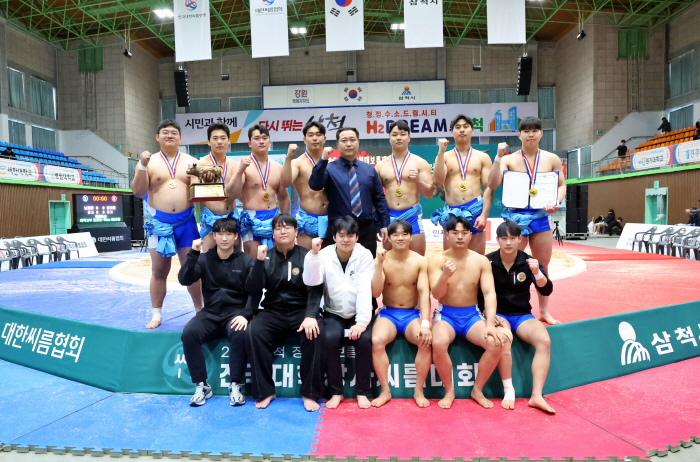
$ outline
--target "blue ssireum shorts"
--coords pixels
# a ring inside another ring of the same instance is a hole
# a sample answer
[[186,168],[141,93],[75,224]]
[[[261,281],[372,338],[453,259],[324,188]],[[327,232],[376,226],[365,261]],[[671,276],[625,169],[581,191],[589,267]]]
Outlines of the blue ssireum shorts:
[[403,219],[412,225],[412,235],[420,234],[425,232],[423,222],[422,208],[419,203],[417,205],[406,209],[400,210],[389,209],[390,217],[390,223],[398,219]]
[[455,331],[456,335],[463,337],[465,337],[472,326],[478,322],[484,319],[481,313],[478,309],[477,305],[466,307],[456,307],[443,305],[441,304],[436,308],[434,316],[434,322],[441,321],[447,322]]
[[450,215],[461,216],[466,217],[470,222],[472,234],[478,234],[484,231],[475,229],[476,221],[483,213],[483,197],[479,196],[468,202],[467,203],[455,206],[450,206],[446,204],[443,208],[438,208],[431,216],[431,221],[435,224],[440,224],[444,228],[448,220]]
[[387,319],[394,324],[398,333],[405,335],[406,327],[415,319],[420,319],[420,310],[413,308],[395,308],[386,306],[380,310],[378,317]]
[[[254,210],[244,210],[240,218],[243,219],[243,213],[247,213],[251,220],[258,220],[262,222],[270,222],[278,212],[277,206],[275,209],[252,211]],[[255,234],[255,230],[252,228],[244,228],[242,219],[239,224],[241,240],[243,242],[253,241],[262,242],[263,238],[260,236]]]
[[551,230],[549,215],[544,210],[527,208],[526,209],[508,208],[504,208],[502,214],[502,218],[514,221],[519,225],[523,236]]
[[511,330],[514,334],[516,332],[518,327],[524,322],[530,319],[537,319],[530,313],[523,315],[513,315],[497,314],[497,316],[504,318],[510,324]]
[[[196,220],[192,207],[178,213],[167,213],[156,209],[147,204],[147,211],[152,217],[161,222],[166,223],[181,223],[177,226],[173,227],[173,233],[176,244],[176,248],[183,248],[192,247],[192,242],[200,238]],[[148,248],[156,248],[160,238],[154,234],[151,234],[148,240]]]

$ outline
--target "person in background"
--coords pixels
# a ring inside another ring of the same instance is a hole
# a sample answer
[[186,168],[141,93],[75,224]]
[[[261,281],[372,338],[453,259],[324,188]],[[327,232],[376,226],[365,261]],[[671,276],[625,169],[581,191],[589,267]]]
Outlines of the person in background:
[[626,145],[626,141],[622,139],[620,145],[616,149],[620,168],[620,172],[623,173],[626,171],[628,161],[628,157],[627,155],[628,149]]
[[594,230],[593,234],[602,234],[605,232],[606,228],[610,226],[616,219],[614,210],[610,209],[607,215],[603,220],[599,222],[594,224]]
[[666,117],[662,117],[662,122],[660,126],[656,129],[662,131],[662,133],[666,133],[671,131],[672,130],[670,122],[668,121]]

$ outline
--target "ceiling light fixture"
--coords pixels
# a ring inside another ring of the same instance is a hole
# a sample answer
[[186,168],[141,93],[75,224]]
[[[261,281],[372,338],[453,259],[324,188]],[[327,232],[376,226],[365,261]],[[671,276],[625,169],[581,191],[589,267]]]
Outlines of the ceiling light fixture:
[[301,20],[302,21],[294,21],[290,23],[290,32],[294,35],[306,35],[307,33],[307,29],[305,21]]
[[391,24],[390,29],[393,30],[404,30],[405,28],[405,24],[403,18],[399,16],[393,16],[391,20]]
[[169,19],[174,18],[174,14],[172,10],[168,8],[159,8],[153,10],[154,14],[161,19]]

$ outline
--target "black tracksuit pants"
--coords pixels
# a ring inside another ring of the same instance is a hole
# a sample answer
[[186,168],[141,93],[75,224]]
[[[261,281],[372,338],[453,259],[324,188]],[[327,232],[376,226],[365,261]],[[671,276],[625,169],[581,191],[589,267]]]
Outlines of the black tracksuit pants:
[[355,318],[346,319],[328,312],[324,312],[323,330],[325,342],[326,364],[326,370],[328,381],[328,389],[332,395],[343,395],[343,378],[340,354],[341,348],[344,344],[348,346],[355,346],[356,395],[369,396],[371,391],[371,374],[373,370],[372,345],[372,322],[357,340],[350,340],[345,337],[344,330],[356,325]]
[[219,338],[228,337],[230,347],[228,356],[231,382],[245,384],[245,370],[247,362],[245,347],[245,330],[236,331],[230,326],[231,322],[238,314],[228,314],[224,316],[220,316],[201,310],[186,324],[181,337],[185,357],[193,383],[207,382],[207,376],[206,363],[203,351],[202,345]]
[[[322,398],[323,382],[321,366],[322,349],[320,336],[311,340],[307,339],[305,332],[297,332],[305,317],[305,309],[291,311],[286,313],[276,310],[265,309],[259,311],[256,316],[249,324],[246,331],[246,346],[252,369],[252,395],[254,399],[263,399],[275,394],[275,385],[272,374],[272,369],[275,349],[283,344],[287,338],[294,335],[298,337],[301,348],[301,363],[300,367],[301,389],[301,396],[316,400]],[[319,327],[323,336],[323,323],[319,321]]]

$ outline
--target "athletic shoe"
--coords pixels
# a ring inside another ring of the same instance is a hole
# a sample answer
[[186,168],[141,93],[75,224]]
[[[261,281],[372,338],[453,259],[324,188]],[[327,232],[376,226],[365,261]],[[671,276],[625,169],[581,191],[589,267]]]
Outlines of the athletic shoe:
[[190,406],[200,406],[205,404],[206,400],[212,397],[213,394],[210,385],[204,382],[201,382],[197,384],[196,390],[190,401]]
[[240,406],[245,404],[245,399],[241,392],[241,384],[234,382],[233,381],[229,387],[230,401],[231,406]]

